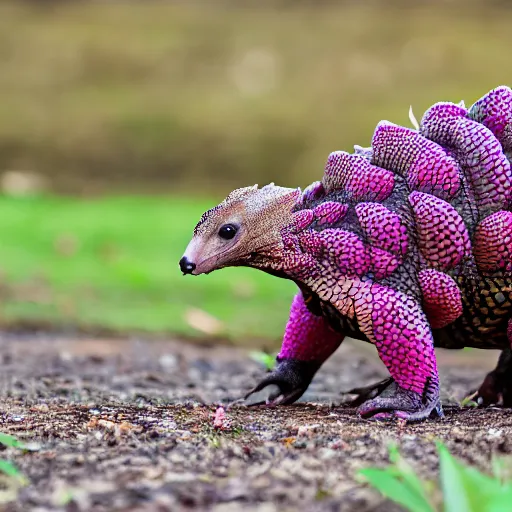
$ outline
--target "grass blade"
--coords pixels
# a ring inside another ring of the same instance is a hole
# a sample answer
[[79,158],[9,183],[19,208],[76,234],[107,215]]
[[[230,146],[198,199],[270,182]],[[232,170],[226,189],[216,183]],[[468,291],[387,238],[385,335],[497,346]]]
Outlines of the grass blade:
[[361,476],[384,496],[403,506],[412,512],[434,512],[434,510],[429,502],[425,498],[422,493],[418,493],[414,486],[411,487],[406,481],[401,481],[398,476],[393,474],[393,470],[389,469],[385,470],[374,468],[367,468],[358,472]]
[[24,444],[14,437],[14,436],[0,432],[0,444],[2,444],[8,447],[23,449],[24,448]]
[[447,448],[442,443],[437,444],[440,463],[440,479],[443,496],[445,512],[478,512],[472,506],[467,490],[462,466],[456,460],[449,452]]
[[17,481],[20,485],[27,485],[28,481],[26,477],[20,472],[14,464],[6,460],[0,459],[0,472],[3,473],[10,478]]
[[394,463],[399,475],[408,485],[412,489],[428,503],[429,502],[427,498],[424,486],[412,467],[400,454],[396,444],[392,444],[389,449],[390,455],[390,460]]

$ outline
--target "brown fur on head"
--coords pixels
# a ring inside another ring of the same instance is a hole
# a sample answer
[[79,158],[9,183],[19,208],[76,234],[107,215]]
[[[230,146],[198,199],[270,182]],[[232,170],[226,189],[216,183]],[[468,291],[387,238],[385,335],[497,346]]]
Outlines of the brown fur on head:
[[219,205],[204,213],[194,230],[194,234],[179,265],[184,272],[196,275],[231,266],[253,266],[265,268],[265,259],[280,253],[283,245],[281,234],[281,230],[292,223],[292,210],[301,195],[300,189],[293,189],[276,186],[272,183],[259,189],[257,185],[235,190]]

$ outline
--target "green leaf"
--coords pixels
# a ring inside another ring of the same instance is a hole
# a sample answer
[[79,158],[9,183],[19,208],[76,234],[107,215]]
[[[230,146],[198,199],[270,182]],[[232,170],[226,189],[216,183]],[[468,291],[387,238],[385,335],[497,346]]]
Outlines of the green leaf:
[[276,362],[276,355],[270,354],[260,351],[254,351],[250,353],[250,357],[255,361],[262,364],[266,369],[270,371],[274,369]]
[[465,466],[456,460],[442,443],[438,443],[438,449],[440,461],[440,478],[444,501],[445,508],[445,512],[458,512],[462,510],[469,512],[479,512],[486,510],[489,498],[500,492],[500,485],[499,481],[482,473],[475,468]]
[[6,460],[0,459],[0,471],[9,477],[15,480],[19,483],[23,485],[27,485],[28,481],[24,475],[18,470],[14,464]]
[[470,491],[478,490],[478,495],[480,495],[498,492],[502,487],[501,482],[497,479],[483,473],[476,468],[469,466],[465,466],[458,462],[459,467],[467,486]]
[[445,446],[438,442],[438,450],[440,462],[440,478],[444,501],[444,508],[445,512],[460,512],[462,511],[469,512],[473,511],[467,495],[464,480],[457,462],[451,455]]
[[400,481],[400,479],[389,470],[385,470],[374,468],[367,468],[360,471],[359,474],[384,496],[407,508],[411,512],[435,512],[430,504],[421,493],[418,493],[414,486],[412,487],[405,481]]
[[393,443],[389,446],[390,459],[395,465],[395,467],[399,475],[408,485],[408,486],[424,499],[424,501],[428,503],[426,492],[424,486],[412,467],[400,454],[397,445]]
[[512,498],[512,485],[508,485],[500,490],[502,491],[495,495],[490,497],[485,507],[485,512],[509,512],[511,508]]
[[18,448],[22,449],[24,448],[24,444],[14,437],[14,436],[0,432],[0,444],[2,444],[8,447]]
[[[441,472],[441,484],[443,488],[445,507],[446,512],[462,510],[458,507],[464,506],[468,512],[494,511],[509,510],[512,500],[508,485],[503,485],[498,478],[489,476],[481,472],[476,468],[464,465],[456,460],[440,442],[438,448],[440,454]],[[504,502],[508,502],[508,508],[501,508]]]
[[14,436],[0,432],[0,444],[10,447],[20,449],[26,451],[36,451],[40,450],[41,446],[37,443],[32,442],[30,443],[25,443],[15,438]]
[[473,399],[477,396],[477,392],[475,392],[465,397],[461,400],[459,405],[463,408],[468,407],[478,407],[478,403]]
[[[493,461],[494,476],[490,476],[473,467],[464,464],[451,455],[449,451],[441,442],[437,442],[440,465],[440,483],[443,493],[443,512],[509,512],[512,508],[512,483],[507,474],[508,460]],[[393,464],[385,470],[374,468],[369,468],[358,472],[362,477],[386,497],[405,507],[411,512],[431,512],[435,510],[426,497],[431,494],[437,494],[435,485],[427,490],[428,482],[422,482],[412,468],[400,454],[397,447],[394,443],[390,448],[390,459]]]

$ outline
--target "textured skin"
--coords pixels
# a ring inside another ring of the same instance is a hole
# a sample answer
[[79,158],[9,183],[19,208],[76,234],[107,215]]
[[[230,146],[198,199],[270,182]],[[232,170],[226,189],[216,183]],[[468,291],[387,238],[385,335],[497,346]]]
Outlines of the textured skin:
[[392,378],[386,392],[372,397],[360,407],[360,414],[377,418],[399,417],[415,420],[442,413],[439,402],[439,382],[434,347],[458,348],[467,347],[504,349],[498,368],[489,376],[480,391],[485,403],[505,395],[510,406],[512,401],[512,358],[510,351],[512,336],[512,175],[510,159],[512,152],[512,90],[500,86],[480,99],[469,109],[450,103],[437,103],[426,112],[417,131],[385,122],[378,123],[369,149],[357,148],[353,155],[339,150],[328,157],[322,181],[313,183],[298,197],[292,211],[292,219],[280,228],[281,244],[269,244],[251,254],[251,260],[231,262],[253,266],[296,282],[302,293],[295,298],[274,377],[300,371],[300,364],[290,371],[290,364],[304,362],[319,368],[347,335],[374,344]]
[[324,362],[339,346],[343,340],[343,336],[330,327],[323,316],[316,315],[310,312],[304,300],[303,294],[299,293],[295,297],[292,303],[289,320],[286,328],[282,347],[280,352],[277,356],[279,360],[290,359],[296,359],[302,361],[314,361],[320,364]]

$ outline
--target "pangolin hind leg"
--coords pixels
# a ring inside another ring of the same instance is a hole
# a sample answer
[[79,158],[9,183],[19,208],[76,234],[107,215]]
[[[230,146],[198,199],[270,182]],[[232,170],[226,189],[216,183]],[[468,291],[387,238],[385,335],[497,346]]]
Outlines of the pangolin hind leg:
[[[504,407],[512,407],[512,349],[508,348],[503,350],[499,358],[496,368],[487,375],[477,392],[476,399],[478,403],[485,406],[502,402]],[[508,325],[508,338],[512,347],[512,319],[510,319]]]
[[381,359],[388,369],[393,380],[385,386],[380,395],[363,403],[359,408],[359,412],[364,418],[383,419],[397,417],[412,421],[424,419],[432,416],[443,416],[439,395],[439,382],[432,333],[428,320],[420,305],[413,298],[385,287],[376,285],[372,287],[370,294],[372,300],[360,302],[358,316],[362,325],[362,331],[367,333],[368,338],[375,344]]
[[[440,328],[447,325],[459,316],[462,312],[462,304],[460,291],[453,279],[441,272],[431,269],[427,269],[420,272],[419,277],[419,282],[423,298],[422,307],[427,315],[430,325],[434,328]],[[350,405],[357,406],[370,399],[380,396],[382,397],[387,396],[396,388],[396,383],[392,377],[387,378],[368,386],[350,390],[346,394],[353,394],[357,395]]]

